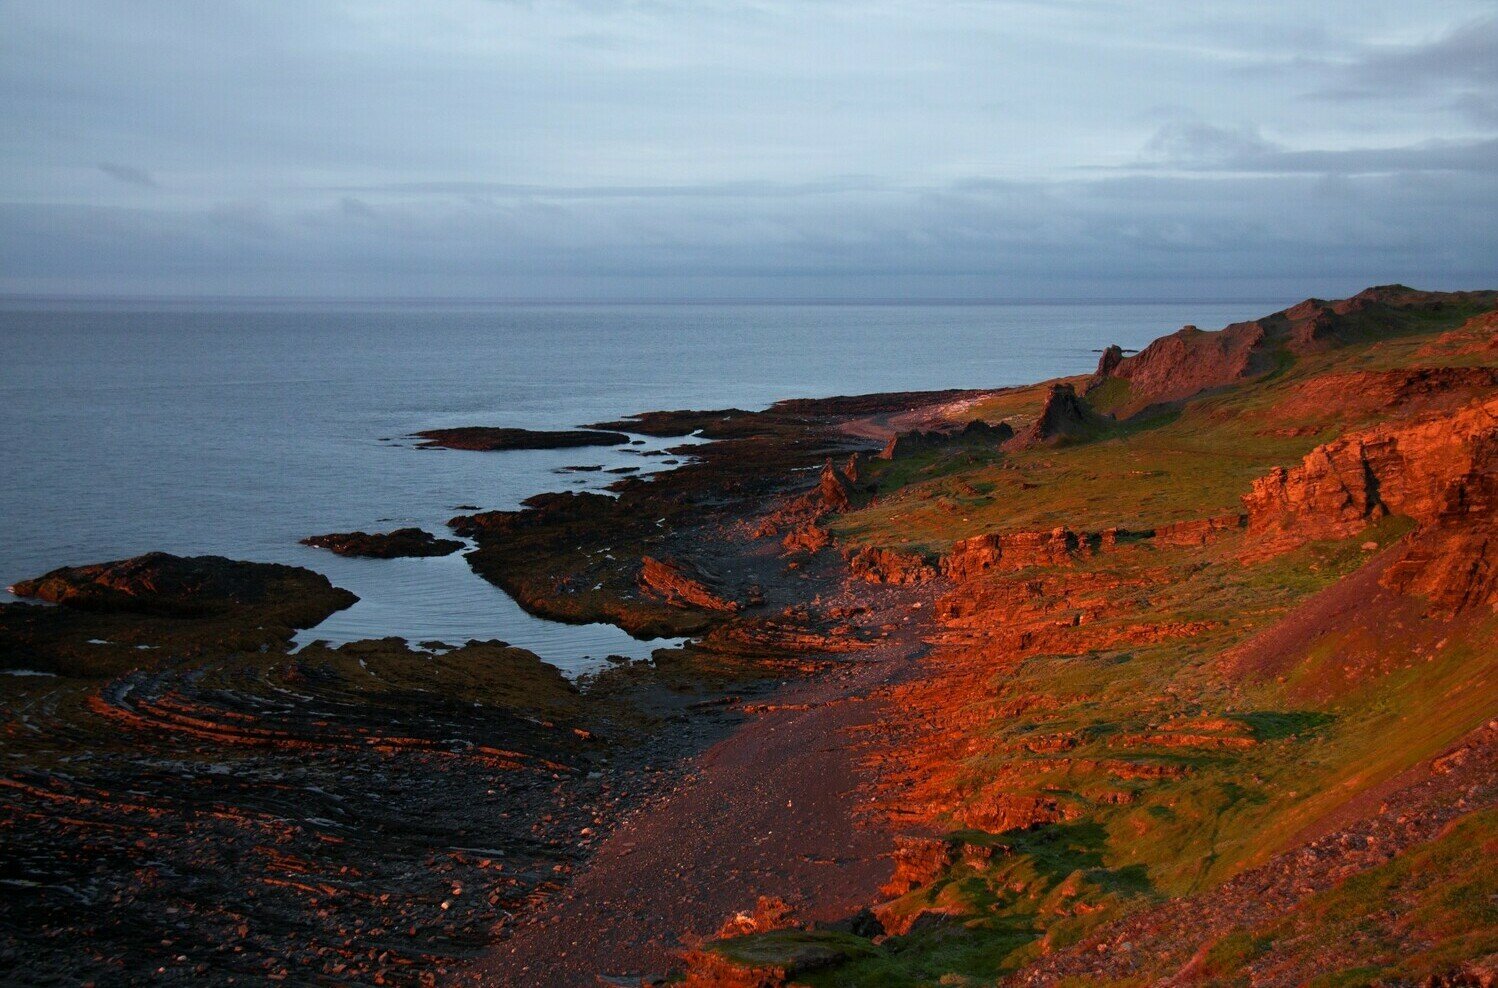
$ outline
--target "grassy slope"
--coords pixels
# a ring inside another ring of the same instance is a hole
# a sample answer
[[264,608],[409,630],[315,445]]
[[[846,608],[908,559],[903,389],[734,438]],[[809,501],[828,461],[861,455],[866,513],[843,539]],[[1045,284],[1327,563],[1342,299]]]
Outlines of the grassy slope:
[[[1372,602],[1357,619],[1301,644],[1289,676],[1261,679],[1224,676],[1220,655],[1356,570],[1409,527],[1392,518],[1348,541],[1316,544],[1248,566],[1238,562],[1247,536],[1236,532],[1208,547],[1138,546],[1083,563],[1100,574],[1149,579],[1144,602],[1136,585],[1097,591],[1110,604],[1101,626],[1180,621],[1206,622],[1196,635],[1070,654],[1029,654],[1016,666],[995,649],[988,690],[947,702],[969,705],[971,742],[950,794],[959,808],[995,779],[1028,791],[1071,797],[1087,808],[1078,819],[998,836],[957,829],[955,817],[944,817],[956,840],[1008,849],[987,859],[972,855],[890,906],[895,913],[939,912],[950,918],[889,940],[874,954],[804,978],[820,985],[982,984],[1132,908],[1205,889],[1285,848],[1303,830],[1356,794],[1439,752],[1494,713],[1488,684],[1498,675],[1498,621],[1487,619],[1446,644],[1423,639]],[[1471,312],[1457,309],[1413,321],[1410,334],[1281,362],[1266,379],[1203,398],[1089,444],[1013,454],[929,453],[874,468],[881,495],[875,505],[839,518],[834,531],[844,542],[938,552],[970,534],[1070,526],[1076,529],[1139,528],[1236,511],[1252,480],[1276,464],[1292,464],[1317,444],[1388,415],[1351,397],[1286,416],[1278,412],[1321,375],[1414,366],[1471,365],[1475,358],[1419,352],[1436,334],[1460,324]],[[1121,743],[1174,721],[1218,722],[1225,746]],[[1045,387],[1006,392],[972,414],[1021,424],[1039,409]],[[1125,779],[1096,767],[1099,760],[1121,760],[1179,774]],[[1024,742],[1062,734],[1080,741],[1064,754],[1036,755]],[[1441,912],[1454,936],[1467,936],[1476,912]],[[1350,883],[1317,908],[1355,912]],[[1045,697],[1018,716],[995,716],[1010,700]],[[1447,861],[1459,848],[1429,849],[1430,861]],[[1032,570],[994,580],[1016,582],[1046,575]],[[1065,617],[1068,600],[1042,602]]]

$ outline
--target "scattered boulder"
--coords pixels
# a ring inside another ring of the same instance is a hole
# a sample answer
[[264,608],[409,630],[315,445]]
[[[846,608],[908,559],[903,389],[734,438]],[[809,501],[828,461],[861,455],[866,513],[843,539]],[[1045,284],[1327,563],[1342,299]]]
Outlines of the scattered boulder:
[[782,547],[787,553],[798,552],[814,553],[831,544],[830,532],[813,522],[809,522],[788,533],[782,541]]
[[361,531],[313,536],[301,540],[301,544],[326,549],[342,556],[386,559],[406,557],[431,557],[448,555],[462,548],[463,542],[449,539],[439,539],[420,528],[408,527],[385,533],[366,533]]

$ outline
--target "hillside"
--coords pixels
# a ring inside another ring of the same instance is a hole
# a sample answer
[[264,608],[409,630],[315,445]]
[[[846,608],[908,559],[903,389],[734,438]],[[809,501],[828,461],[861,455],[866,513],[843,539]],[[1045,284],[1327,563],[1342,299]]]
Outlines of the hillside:
[[[1128,358],[1108,353],[1093,379],[1068,381],[1107,425],[1040,442],[926,444],[865,470],[876,490],[870,504],[822,520],[836,546],[878,562],[862,579],[917,584],[932,603],[920,676],[889,689],[897,717],[879,725],[865,794],[898,832],[895,871],[861,931],[787,929],[714,942],[697,957],[692,984],[941,985],[1014,984],[1488,984],[1498,946],[1493,874],[1498,733],[1498,320],[1493,293],[1433,294],[1390,286],[1334,303],[1314,301],[1212,334],[1189,327]],[[954,415],[1026,431],[1053,416],[1058,390],[1045,384],[993,394]]]

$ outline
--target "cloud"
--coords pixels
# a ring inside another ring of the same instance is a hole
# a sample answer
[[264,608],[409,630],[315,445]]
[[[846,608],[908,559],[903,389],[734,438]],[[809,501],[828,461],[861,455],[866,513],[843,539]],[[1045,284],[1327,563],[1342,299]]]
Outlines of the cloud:
[[1414,43],[1366,45],[1352,60],[1331,67],[1332,81],[1316,95],[1337,100],[1373,100],[1391,97],[1434,97],[1444,107],[1455,110],[1484,125],[1498,124],[1498,17],[1489,17],[1464,22],[1430,39]]
[[100,163],[97,167],[102,172],[108,176],[124,184],[141,188],[154,189],[159,188],[158,184],[149,172],[132,166],[112,163]]
[[0,4],[0,121],[13,138],[0,145],[0,290],[536,295],[938,294],[1032,296],[1096,286],[1111,293],[1213,291],[1248,277],[1292,282],[1426,280],[1442,271],[1498,282],[1498,251],[1478,219],[1496,208],[1494,132],[1494,20],[1489,0],[1443,0],[1439,10],[1402,0],[1226,0],[1198,9],[1163,0],[928,0],[625,0],[371,0],[365,2],[52,0],[45,4]]
[[1413,172],[1468,172],[1482,174],[1498,174],[1498,139],[1430,140],[1409,145],[1383,148],[1291,149],[1263,138],[1255,127],[1225,128],[1198,121],[1174,122],[1161,127],[1145,145],[1139,158],[1116,171],[1212,172],[1281,175],[1304,173],[1350,176]]
[[1144,159],[1185,167],[1213,167],[1230,166],[1236,162],[1258,159],[1278,153],[1280,149],[1260,136],[1257,129],[1247,126],[1232,128],[1215,126],[1199,121],[1177,121],[1162,126],[1146,144],[1143,154]]
[[844,192],[809,198],[641,198],[480,201],[443,196],[383,202],[335,196],[296,209],[235,202],[198,210],[0,205],[0,291],[36,290],[36,286],[88,285],[91,289],[200,294],[273,293],[535,297],[888,297],[906,292],[928,297],[1032,297],[1038,294],[1180,297],[1233,294],[1246,284],[1321,295],[1389,280],[1454,287],[1497,283],[1498,232],[1469,203],[1498,197],[1498,175],[1435,172],[1326,178],[1313,174],[1242,176],[1122,175],[1081,180],[995,183],[973,178],[934,187]]

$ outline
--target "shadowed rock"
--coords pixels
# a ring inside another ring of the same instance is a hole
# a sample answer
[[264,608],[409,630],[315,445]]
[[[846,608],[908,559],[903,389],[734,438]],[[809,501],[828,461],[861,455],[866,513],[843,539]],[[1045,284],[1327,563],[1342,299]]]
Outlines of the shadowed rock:
[[456,540],[440,539],[419,528],[409,527],[385,533],[367,533],[360,531],[345,533],[333,533],[305,538],[300,543],[314,547],[323,548],[343,556],[387,559],[405,557],[428,557],[448,555],[462,548],[464,543]]
[[1091,439],[1110,424],[1110,420],[1096,413],[1084,398],[1079,397],[1071,384],[1054,384],[1051,389],[1042,412],[1025,430],[1013,438],[1008,444],[1010,448],[1021,449],[1044,445],[1055,445],[1067,441]]
[[591,430],[541,431],[513,428],[482,427],[462,427],[421,431],[414,435],[424,440],[419,446],[423,448],[442,448],[478,451],[495,451],[537,449],[550,449],[623,445],[630,441],[628,436],[620,432]]
[[218,614],[244,609],[274,611],[278,619],[290,627],[311,627],[335,611],[357,602],[357,596],[332,585],[324,576],[299,567],[231,560],[220,556],[179,557],[159,551],[125,560],[54,570],[36,579],[19,582],[10,588],[15,595],[43,600],[74,608],[104,612],[127,612],[184,616]]
[[878,455],[879,459],[890,460],[930,450],[966,447],[998,447],[1013,438],[1015,430],[1007,423],[992,424],[979,420],[973,420],[961,429],[951,432],[929,431],[915,431],[893,435]]

